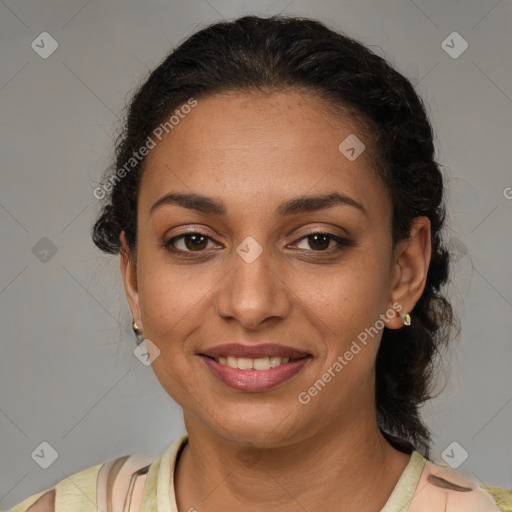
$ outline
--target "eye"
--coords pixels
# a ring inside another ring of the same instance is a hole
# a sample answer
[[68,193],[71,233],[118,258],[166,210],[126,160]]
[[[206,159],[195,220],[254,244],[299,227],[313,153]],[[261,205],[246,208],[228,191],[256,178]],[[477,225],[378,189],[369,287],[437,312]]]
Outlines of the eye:
[[[351,241],[333,234],[321,232],[313,232],[299,239],[298,242],[309,245],[312,250],[318,252],[326,252],[328,253],[337,251],[343,249],[344,247],[353,245]],[[330,242],[334,242],[335,246],[330,246]],[[301,249],[309,249],[306,247],[298,247]]]
[[[299,239],[294,245],[306,244],[310,247],[298,247],[299,249],[311,252],[318,252],[329,253],[341,250],[345,247],[354,245],[351,240],[330,233],[320,232],[313,232]],[[185,254],[190,253],[203,253],[209,248],[208,243],[213,241],[210,237],[205,234],[198,232],[188,232],[163,241],[162,246],[172,252]]]
[[[176,236],[165,241],[162,245],[170,250],[174,252],[203,252],[208,247],[208,242],[213,240],[205,234],[198,232],[190,232]],[[181,247],[177,246],[181,244]]]

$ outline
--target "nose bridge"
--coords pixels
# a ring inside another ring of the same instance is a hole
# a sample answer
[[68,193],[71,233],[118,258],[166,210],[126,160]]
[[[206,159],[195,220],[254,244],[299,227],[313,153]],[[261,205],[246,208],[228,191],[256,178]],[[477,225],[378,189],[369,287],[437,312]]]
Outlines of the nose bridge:
[[229,260],[231,267],[230,278],[225,282],[217,301],[217,309],[220,316],[237,318],[240,323],[252,327],[256,326],[270,316],[282,316],[286,314],[288,303],[287,296],[280,276],[272,259],[272,249],[264,248],[253,236],[247,236],[234,250]]

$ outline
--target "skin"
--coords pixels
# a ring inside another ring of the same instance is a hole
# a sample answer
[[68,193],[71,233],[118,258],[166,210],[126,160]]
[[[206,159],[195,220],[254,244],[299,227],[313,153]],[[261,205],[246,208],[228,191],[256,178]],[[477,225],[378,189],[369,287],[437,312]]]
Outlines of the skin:
[[[138,199],[138,241],[136,261],[121,233],[122,253],[120,264],[128,302],[134,319],[144,326],[144,334],[161,352],[151,365],[165,391],[182,406],[189,440],[178,461],[174,481],[179,510],[232,511],[246,509],[253,511],[381,510],[410,458],[393,448],[378,431],[374,400],[375,362],[381,331],[305,406],[296,397],[311,387],[350,347],[352,341],[398,301],[404,313],[411,311],[424,289],[430,257],[430,226],[427,217],[415,218],[409,239],[392,247],[390,226],[391,204],[386,188],[369,165],[366,152],[351,162],[337,148],[350,133],[370,143],[350,117],[327,113],[323,100],[296,89],[267,94],[225,93],[198,100],[197,106],[148,154]],[[242,340],[253,344],[271,342],[297,347],[313,355],[308,364],[291,379],[265,392],[244,392],[230,388],[214,377],[197,353],[215,345]],[[334,193],[345,194],[362,204],[367,213],[343,203],[325,209],[280,217],[275,210],[282,203],[298,196]],[[170,203],[149,213],[151,205],[168,192],[204,194],[226,204],[225,215],[203,213]],[[166,239],[183,234],[184,229],[211,237],[201,246],[202,254],[183,238],[175,242],[176,248],[193,254],[189,259],[161,246]],[[251,264],[242,259],[235,249],[250,235],[264,250]],[[348,238],[354,243],[328,255],[337,242],[328,238],[324,246],[308,238],[312,231]],[[389,329],[405,328],[398,312],[386,323]],[[241,455],[249,453],[255,458],[248,464]]]

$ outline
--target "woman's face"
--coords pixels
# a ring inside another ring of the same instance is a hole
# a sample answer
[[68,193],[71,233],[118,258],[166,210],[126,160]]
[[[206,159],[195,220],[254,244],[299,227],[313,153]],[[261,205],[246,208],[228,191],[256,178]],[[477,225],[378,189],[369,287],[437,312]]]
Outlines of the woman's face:
[[[161,351],[151,365],[161,385],[183,408],[186,422],[194,422],[228,440],[270,446],[299,441],[326,429],[359,424],[374,418],[374,364],[384,321],[393,329],[402,325],[395,304],[405,286],[390,236],[391,205],[384,185],[369,166],[359,141],[369,143],[349,118],[338,119],[327,115],[321,100],[294,90],[267,95],[225,94],[202,99],[148,154],[138,200],[138,235],[137,270],[125,259],[121,260],[127,295],[134,318],[142,321],[145,336]],[[406,312],[413,308],[406,297],[400,301]],[[170,193],[182,199],[161,200]]]

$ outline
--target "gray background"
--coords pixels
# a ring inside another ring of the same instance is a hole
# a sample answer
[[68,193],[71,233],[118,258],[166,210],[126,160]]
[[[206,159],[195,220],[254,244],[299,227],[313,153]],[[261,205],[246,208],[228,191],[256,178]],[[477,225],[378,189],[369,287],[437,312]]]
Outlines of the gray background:
[[[88,236],[98,205],[92,193],[109,161],[125,103],[136,86],[182,38],[209,22],[250,13],[268,15],[281,12],[316,17],[371,46],[410,79],[427,104],[436,135],[438,161],[446,167],[450,214],[448,236],[455,259],[451,291],[463,328],[452,356],[445,359],[444,368],[451,373],[440,396],[423,409],[434,436],[433,460],[442,462],[441,453],[454,441],[460,444],[449,455],[460,460],[465,450],[470,454],[458,470],[482,482],[512,488],[512,321],[511,220],[512,214],[511,131],[512,109],[512,3],[506,0],[452,1],[439,0],[277,1],[192,0],[186,1],[0,1],[1,64],[0,69],[1,156],[0,218],[1,240],[0,295],[1,320],[0,397],[0,508],[4,509],[82,469],[127,453],[147,455],[151,461],[184,431],[180,409],[164,392],[150,369],[133,356],[134,340],[116,258],[99,253]],[[42,469],[30,456],[43,440],[51,444],[60,455],[48,469]],[[454,60],[440,45],[455,30],[470,44],[467,50]],[[60,46],[45,60],[30,45],[45,30]],[[44,255],[50,244],[46,236],[58,251]]]

